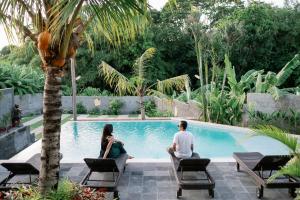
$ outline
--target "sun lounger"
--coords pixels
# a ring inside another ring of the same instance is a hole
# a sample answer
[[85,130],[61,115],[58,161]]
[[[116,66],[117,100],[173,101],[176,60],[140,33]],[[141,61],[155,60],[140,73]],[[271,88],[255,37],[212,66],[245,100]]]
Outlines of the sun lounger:
[[171,159],[175,176],[178,186],[177,194],[177,198],[178,198],[183,195],[182,194],[182,190],[202,190],[204,189],[209,191],[209,196],[214,197],[214,191],[215,183],[213,179],[207,170],[207,167],[210,162],[210,160],[208,159],[202,158],[201,159],[197,153],[193,153],[192,157],[191,158],[183,159],[179,159],[171,155]]
[[89,169],[89,171],[86,176],[82,179],[81,184],[82,186],[94,188],[100,188],[104,189],[109,192],[114,192],[114,198],[118,198],[118,191],[117,189],[118,183],[122,174],[125,169],[126,161],[128,157],[129,156],[125,153],[118,157],[119,158],[114,159],[106,158],[108,159],[96,158],[98,159],[90,158],[85,158],[84,160]]
[[269,177],[273,174],[274,171],[278,170],[287,164],[287,163],[292,157],[288,155],[272,155],[264,156],[260,153],[256,152],[245,152],[241,153],[234,153],[233,156],[237,163],[237,171],[240,171],[240,166],[253,178],[255,183],[257,186],[256,194],[258,199],[263,197],[263,192],[264,188],[288,188],[291,196],[294,197],[296,196],[295,190],[300,187],[300,180],[294,177],[288,176],[288,175],[281,177],[276,178],[274,181],[270,182],[267,181]]
[[35,155],[31,157],[28,161],[24,162],[19,162],[11,161],[9,160],[2,163],[1,162],[1,166],[5,168],[8,172],[9,173],[0,183],[0,190],[7,190],[15,188],[21,185],[30,185],[36,182],[37,182],[38,177],[39,173],[40,159],[40,154],[35,154]]

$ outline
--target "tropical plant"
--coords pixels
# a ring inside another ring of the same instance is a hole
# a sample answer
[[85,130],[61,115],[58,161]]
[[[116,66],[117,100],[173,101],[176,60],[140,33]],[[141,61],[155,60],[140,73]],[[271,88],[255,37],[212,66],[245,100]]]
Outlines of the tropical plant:
[[85,106],[84,106],[82,102],[80,102],[76,104],[77,113],[80,114],[87,114],[87,110]]
[[90,110],[88,112],[89,115],[100,115],[101,113],[100,108],[99,107],[95,107]]
[[147,100],[149,101],[145,101],[145,112],[148,117],[172,117],[174,116],[171,112],[167,111],[162,112],[158,110],[154,101],[152,100]]
[[251,107],[247,110],[249,118],[248,124],[251,128],[251,126],[264,125],[274,125],[279,128],[297,135],[298,131],[299,133],[300,127],[300,112],[296,112],[295,110],[291,109],[290,109],[286,111],[275,111],[271,113],[265,113],[251,109]]
[[[24,38],[32,40],[38,51],[42,64],[42,68],[45,74],[43,116],[44,114],[44,126],[42,143],[41,162],[41,168],[39,182],[39,186],[43,195],[52,188],[57,188],[59,175],[59,164],[60,156],[59,151],[61,120],[62,109],[61,108],[61,78],[64,74],[64,70],[71,58],[75,57],[77,48],[79,47],[82,40],[87,39],[90,45],[92,41],[106,38],[111,44],[118,45],[123,41],[129,39],[133,39],[140,30],[144,28],[146,19],[147,0],[114,0],[110,1],[94,0],[89,1],[81,0],[59,0],[55,1],[49,0],[38,1],[28,0],[3,0],[0,5],[0,24],[5,27],[7,34],[12,37],[14,31]],[[87,31],[88,28],[98,36],[92,40]]]
[[123,106],[124,104],[121,100],[117,99],[114,99],[110,101],[109,104],[109,108],[107,112],[107,114],[115,115],[119,115],[120,114],[120,110]]
[[290,153],[293,157],[287,164],[271,176],[268,181],[271,182],[276,178],[283,175],[286,175],[294,177],[300,177],[300,151],[298,142],[298,138],[274,126],[266,125],[262,126],[258,126],[252,130],[254,131],[253,136],[266,136],[274,139],[280,142],[286,146],[290,151]]
[[276,101],[277,100],[282,96],[289,93],[287,92],[292,89],[291,88],[287,89],[279,89],[279,87],[283,85],[293,72],[296,69],[300,66],[300,55],[299,54],[295,55],[293,59],[290,61],[276,74],[273,72],[269,72],[264,76],[260,73],[258,74],[256,83],[255,88],[255,92],[260,93],[270,93],[273,97]]
[[17,95],[40,93],[43,91],[43,87],[44,77],[41,71],[25,66],[18,66],[2,65],[0,68],[0,89],[9,88],[14,88],[14,93]]
[[206,81],[208,78],[208,74],[207,64],[205,67],[205,72],[204,74],[203,61],[203,53],[205,46],[205,41],[207,38],[207,33],[202,23],[199,21],[202,14],[199,9],[200,8],[194,7],[192,7],[191,13],[187,21],[189,25],[189,29],[191,30],[194,41],[194,47],[197,59],[198,71],[199,75],[195,76],[200,80],[200,85],[201,95],[202,99],[201,100],[203,107],[203,114],[204,120],[206,123],[209,119],[208,117],[207,102],[206,89],[205,85],[207,85],[208,81],[204,82],[204,76]]
[[28,186],[30,187],[23,186],[15,190],[13,190],[6,192],[1,192],[0,190],[0,199],[4,199],[25,200],[40,200],[44,199],[51,200],[102,200],[106,199],[106,195],[103,191],[89,188],[86,187],[82,188],[78,185],[68,180],[63,180],[59,182],[57,191],[52,190],[47,194],[45,198],[43,198],[39,191],[37,187],[33,186]]
[[[115,87],[121,96],[123,93],[132,94],[139,96],[139,100],[141,113],[141,119],[144,120],[145,118],[145,112],[144,97],[145,95],[166,93],[171,91],[174,88],[178,90],[182,90],[184,88],[189,86],[189,80],[188,75],[183,75],[163,80],[162,81],[158,80],[155,82],[147,79],[147,75],[150,73],[147,70],[147,62],[154,56],[155,50],[154,48],[149,48],[140,56],[142,57],[137,58],[133,66],[133,77],[129,78],[129,79],[108,64],[103,61],[99,67],[99,73],[103,76],[105,80],[111,87]],[[157,90],[153,90],[155,85]]]
[[101,96],[101,92],[99,88],[88,87],[84,89],[83,88],[82,93],[81,91],[79,95],[82,96]]

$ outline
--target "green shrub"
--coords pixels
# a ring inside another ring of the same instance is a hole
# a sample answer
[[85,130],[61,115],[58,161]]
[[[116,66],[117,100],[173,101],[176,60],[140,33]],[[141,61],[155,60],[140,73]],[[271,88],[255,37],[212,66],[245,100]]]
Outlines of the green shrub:
[[146,115],[149,117],[172,117],[174,116],[171,112],[165,111],[166,112],[162,112],[158,110],[157,109],[155,103],[153,100],[149,100],[144,102]]
[[88,87],[86,88],[85,89],[81,91],[79,95],[82,96],[101,96],[101,92],[99,88]]
[[114,96],[112,92],[111,94],[111,92],[107,90],[103,90],[101,94],[101,96]]
[[73,114],[73,110],[63,110],[63,114]]
[[114,100],[111,100],[109,104],[109,109],[105,112],[108,112],[105,114],[112,115],[118,115],[120,113],[120,109],[122,108],[124,104],[121,100],[117,99],[112,99]]
[[48,199],[59,200],[73,200],[76,195],[78,190],[77,186],[73,183],[67,180],[64,180],[60,182],[59,183],[57,191],[53,191],[49,193],[49,195]]
[[81,103],[83,102],[78,102],[80,103],[77,103],[76,107],[77,109],[77,113],[80,114],[87,114],[87,110],[83,104]]
[[5,65],[1,64],[0,69],[0,89],[10,88],[14,88],[14,91],[15,95],[19,95],[30,94],[39,93],[43,91],[44,81],[44,75],[41,70],[34,69],[24,65]]
[[72,88],[71,87],[66,85],[62,85],[62,92],[63,96],[72,96]]
[[38,187],[28,186],[30,187],[24,187],[26,186],[21,187],[16,190],[11,190],[7,192],[1,192],[0,190],[0,199],[29,200],[72,200],[76,199],[93,200],[102,200],[107,199],[104,192],[95,189],[84,187],[80,187],[79,185],[68,180],[63,180],[59,182],[58,187],[56,191],[50,191],[48,195],[44,198],[43,199],[41,195],[39,192]]
[[90,110],[88,112],[89,115],[100,115],[101,113],[100,109],[97,107],[95,107]]

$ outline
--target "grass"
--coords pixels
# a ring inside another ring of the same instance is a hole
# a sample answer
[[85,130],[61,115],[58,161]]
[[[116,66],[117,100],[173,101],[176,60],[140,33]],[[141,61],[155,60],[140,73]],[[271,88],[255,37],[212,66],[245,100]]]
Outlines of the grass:
[[129,114],[128,117],[131,118],[138,118],[139,116],[139,114]]
[[[70,121],[70,120],[72,117],[72,115],[69,115],[69,116],[65,118],[61,121],[61,125],[65,124],[66,122]],[[42,138],[42,132],[38,132],[40,133],[35,134],[35,139],[38,140]]]
[[21,122],[22,123],[28,122],[29,121],[37,117],[38,116],[33,116],[35,115],[31,116],[22,117]]
[[102,116],[100,115],[88,115],[87,118],[96,118]]
[[31,125],[30,124],[30,129],[33,130],[41,126],[42,126],[43,122],[43,120],[41,120],[37,122]]

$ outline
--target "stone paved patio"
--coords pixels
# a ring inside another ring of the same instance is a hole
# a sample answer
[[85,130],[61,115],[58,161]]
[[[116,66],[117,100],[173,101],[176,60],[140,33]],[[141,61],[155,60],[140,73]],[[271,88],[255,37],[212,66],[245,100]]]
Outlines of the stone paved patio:
[[[175,178],[170,163],[128,163],[125,172],[122,177],[119,184],[120,200],[176,200],[176,192],[177,188]],[[215,199],[230,200],[255,200],[256,196],[255,192],[256,188],[250,177],[246,173],[240,172],[236,172],[235,163],[211,163],[209,166],[209,171],[214,178],[216,183],[215,194]],[[79,183],[83,176],[87,173],[88,169],[84,164],[61,164],[61,176]],[[264,193],[264,199],[269,200],[286,200],[290,199],[287,189],[278,190],[280,189],[266,189]],[[200,200],[210,199],[207,190],[199,191],[191,191],[183,190],[183,197],[180,199],[189,200]],[[0,166],[0,178],[7,174]]]
[[[119,187],[120,197],[121,200],[176,200],[176,192],[177,188],[175,178],[170,163],[128,163],[126,170],[120,181]],[[257,199],[255,194],[256,190],[255,184],[253,183],[251,178],[245,173],[241,172],[236,172],[235,163],[211,163],[209,166],[209,171],[214,178],[216,183],[215,194],[215,199],[230,200],[253,200]],[[84,164],[62,164],[61,171],[62,171],[61,175],[74,181],[79,182],[84,174],[88,171]],[[287,189],[278,190],[280,189],[265,189],[264,199],[271,200],[281,200],[290,199]],[[200,200],[210,199],[207,190],[199,191],[191,191],[183,190],[183,197],[180,199],[191,200],[202,199]]]

